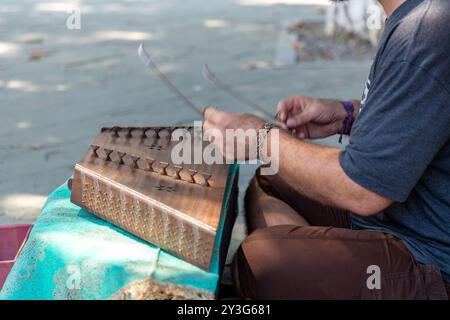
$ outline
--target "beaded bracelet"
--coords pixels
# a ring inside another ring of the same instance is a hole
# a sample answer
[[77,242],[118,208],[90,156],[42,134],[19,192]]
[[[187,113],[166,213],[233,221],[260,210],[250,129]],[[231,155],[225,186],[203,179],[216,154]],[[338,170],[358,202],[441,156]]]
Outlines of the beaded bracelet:
[[343,135],[349,135],[351,132],[354,121],[354,106],[352,102],[350,101],[341,101],[341,103],[346,111],[347,115],[344,120],[341,128],[339,133],[340,133],[339,143],[342,143],[342,139]]

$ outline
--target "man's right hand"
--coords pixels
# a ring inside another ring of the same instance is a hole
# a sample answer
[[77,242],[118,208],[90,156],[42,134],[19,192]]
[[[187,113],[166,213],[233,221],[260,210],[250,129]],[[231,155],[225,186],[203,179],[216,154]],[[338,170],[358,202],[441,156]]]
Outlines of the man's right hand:
[[[339,133],[340,129],[342,128],[343,122],[347,114],[341,103],[337,100],[321,99],[317,99],[305,96],[294,96],[280,101],[277,106],[278,124],[284,129],[291,131],[295,129],[296,133],[299,138],[307,138],[309,139],[322,138]],[[359,103],[355,103],[355,108],[359,107]]]

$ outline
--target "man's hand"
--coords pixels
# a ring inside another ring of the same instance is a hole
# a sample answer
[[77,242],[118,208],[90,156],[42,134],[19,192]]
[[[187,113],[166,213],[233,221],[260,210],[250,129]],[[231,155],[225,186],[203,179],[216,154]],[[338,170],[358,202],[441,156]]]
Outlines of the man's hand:
[[342,126],[344,120],[347,115],[345,110],[340,102],[336,100],[320,99],[304,96],[294,96],[280,101],[277,106],[278,124],[282,128],[290,131],[295,129],[296,133],[299,138],[307,138],[311,139],[327,137],[338,133]]
[[[288,184],[300,193],[324,204],[348,210],[355,213],[366,216],[378,213],[393,202],[361,186],[349,178],[340,166],[339,159],[340,149],[307,143],[294,138],[286,132],[280,131],[279,140],[279,156],[271,159],[278,162],[279,174],[284,180]],[[240,148],[251,149],[256,142],[256,132],[263,127],[264,121],[257,117],[245,114],[233,114],[208,107],[205,112],[204,132],[217,147],[226,159],[237,160],[255,159],[246,155],[242,158],[236,157],[236,146]],[[255,134],[254,138],[246,134],[251,139],[234,139],[226,142],[226,129],[241,129],[246,130],[251,129]],[[235,148],[227,148],[228,143],[234,144]],[[313,109],[319,109],[323,107],[314,107]],[[220,135],[222,139],[215,139]]]
[[[211,107],[206,109],[204,113],[205,121],[203,126],[204,134],[208,137],[210,141],[216,145],[224,157],[228,160],[253,160],[258,155],[250,150],[256,151],[256,138],[258,130],[262,128],[264,121],[261,119],[255,116],[247,114],[235,114],[222,111]],[[226,129],[231,129],[235,132],[239,129],[246,131],[247,134],[248,139],[238,139],[235,135],[233,140],[227,141]],[[241,153],[237,150],[242,150],[245,151]]]

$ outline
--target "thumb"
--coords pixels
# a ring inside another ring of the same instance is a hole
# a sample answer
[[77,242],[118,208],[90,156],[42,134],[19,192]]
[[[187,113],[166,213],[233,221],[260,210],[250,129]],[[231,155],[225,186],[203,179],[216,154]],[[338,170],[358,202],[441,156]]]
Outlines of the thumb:
[[210,107],[206,107],[203,112],[203,113],[205,120],[205,121],[209,121],[215,124],[219,123],[225,119],[229,116],[229,113],[219,110],[216,108]]
[[314,113],[311,110],[313,109],[307,109],[287,119],[286,125],[290,128],[293,128],[306,124],[311,121],[314,117]]

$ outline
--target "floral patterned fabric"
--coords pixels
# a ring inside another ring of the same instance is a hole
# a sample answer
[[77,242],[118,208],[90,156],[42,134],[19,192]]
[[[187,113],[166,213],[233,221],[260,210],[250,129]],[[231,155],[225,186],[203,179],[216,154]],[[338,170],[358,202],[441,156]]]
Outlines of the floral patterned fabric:
[[[185,291],[187,296],[192,296],[193,291],[199,297],[211,298],[215,296],[219,280],[218,241],[216,243],[215,252],[210,272],[204,271],[164,251],[137,238],[107,222],[100,219],[70,202],[70,191],[65,183],[50,195],[34,227],[26,244],[0,292],[0,299],[104,299],[120,296],[120,292],[136,283],[148,282],[161,284],[162,286],[176,288],[178,293]],[[225,192],[224,211],[229,198],[229,192]],[[237,166],[233,166],[229,174],[237,174]],[[221,238],[221,229],[217,237]]]

